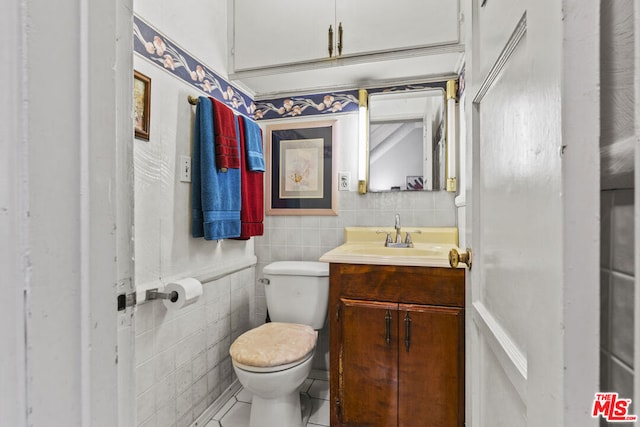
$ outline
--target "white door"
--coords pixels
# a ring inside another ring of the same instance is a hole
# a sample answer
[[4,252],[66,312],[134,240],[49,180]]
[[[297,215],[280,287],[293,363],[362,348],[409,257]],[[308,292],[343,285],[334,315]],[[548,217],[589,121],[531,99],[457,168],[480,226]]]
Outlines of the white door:
[[467,1],[467,63],[466,114],[469,132],[467,139],[468,171],[467,194],[467,242],[473,251],[473,265],[467,276],[467,409],[467,427],[568,426],[598,425],[590,413],[598,382],[598,264],[599,210],[597,52],[598,32],[591,23],[597,22],[597,5],[584,6],[572,1],[521,1],[518,14],[516,3],[504,0]]

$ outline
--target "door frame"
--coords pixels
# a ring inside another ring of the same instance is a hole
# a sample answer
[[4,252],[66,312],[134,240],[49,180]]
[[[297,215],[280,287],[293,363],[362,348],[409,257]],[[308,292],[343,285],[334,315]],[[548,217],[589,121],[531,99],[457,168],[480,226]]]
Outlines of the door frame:
[[[0,83],[5,95],[0,103],[0,113],[10,125],[0,130],[1,169],[0,198],[0,229],[7,238],[0,246],[3,279],[0,284],[9,296],[0,300],[0,341],[3,356],[0,368],[0,410],[2,421],[16,426],[73,424],[96,427],[118,425],[119,413],[135,407],[135,399],[124,410],[118,396],[133,396],[134,376],[119,388],[118,337],[119,333],[116,294],[119,283],[130,286],[133,275],[132,221],[133,215],[132,144],[132,0],[97,2],[84,1],[61,5],[12,2],[0,17],[1,50]],[[122,426],[135,424],[132,417]],[[123,332],[133,334],[132,327]]]
[[600,421],[590,416],[595,393],[599,391],[600,308],[600,93],[600,67],[593,64],[600,64],[600,27],[600,2],[582,2],[578,0],[563,0],[562,94],[562,138],[563,202],[564,306],[564,363],[565,371],[563,405],[565,427],[598,426]]
[[640,0],[634,0],[634,29],[635,55],[634,62],[635,66],[634,79],[635,112],[634,116],[635,138],[635,157],[634,166],[635,170],[634,183],[634,239],[635,237],[634,246],[634,282],[635,286],[634,305],[634,381],[633,385],[635,415],[640,413],[638,402],[640,398],[640,311],[640,195],[640,153]]

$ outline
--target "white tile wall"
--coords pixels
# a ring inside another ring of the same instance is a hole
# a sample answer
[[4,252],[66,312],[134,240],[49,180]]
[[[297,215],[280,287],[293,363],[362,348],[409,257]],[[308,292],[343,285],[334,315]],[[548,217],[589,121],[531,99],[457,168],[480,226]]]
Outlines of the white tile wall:
[[634,241],[634,189],[604,191],[601,194],[601,390],[618,392],[623,397],[633,399],[633,381],[634,369],[633,362],[634,332]]
[[139,305],[135,314],[136,380],[137,426],[175,427],[188,426],[235,380],[228,352],[232,339],[254,326],[253,308],[255,297],[255,267],[250,267],[203,285],[204,293],[196,303],[175,312],[168,312],[161,301],[151,301]]
[[[634,191],[633,170],[629,174],[625,169],[623,155],[614,154],[609,158],[603,155],[601,173],[601,188],[627,188],[615,190],[601,191],[601,382],[601,390],[617,392],[625,398],[633,399],[633,379],[634,315],[633,311],[634,291]],[[633,154],[632,139],[637,119],[628,113],[636,101],[634,97],[634,81],[628,77],[634,72],[634,42],[629,36],[634,33],[633,24],[628,18],[634,7],[633,1],[624,0],[617,2],[602,2],[600,25],[602,98],[600,103],[601,121],[600,144],[604,154],[615,144],[617,153],[625,153],[624,147],[628,144]],[[634,404],[631,413],[636,413],[638,405]]]
[[[123,425],[152,425],[174,427],[191,424],[230,384],[233,374],[227,353],[232,339],[254,324],[255,267],[245,268],[255,262],[253,240],[243,241],[225,239],[218,242],[192,238],[190,234],[191,212],[190,206],[191,186],[178,180],[176,176],[179,155],[191,155],[193,108],[186,101],[188,95],[194,95],[194,88],[137,55],[134,59],[134,68],[153,80],[151,138],[148,142],[135,139],[133,149],[134,161],[135,233],[135,285],[139,293],[162,284],[170,278],[207,274],[217,274],[244,269],[218,280],[204,284],[204,294],[200,301],[176,313],[168,313],[160,300],[137,305],[134,325],[122,328],[122,341],[134,334],[135,362],[131,361],[132,371],[129,380],[135,376],[136,386],[130,399],[137,407],[137,417],[132,408],[129,412],[136,422],[123,422]],[[167,16],[159,8],[146,19],[163,28]],[[197,49],[210,51],[212,46],[209,38]]]

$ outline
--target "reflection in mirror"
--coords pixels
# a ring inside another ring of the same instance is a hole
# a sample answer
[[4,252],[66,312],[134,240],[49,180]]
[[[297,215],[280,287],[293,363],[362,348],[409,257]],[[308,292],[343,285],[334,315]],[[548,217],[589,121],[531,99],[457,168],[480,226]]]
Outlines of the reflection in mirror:
[[445,94],[442,89],[437,88],[426,90],[369,94],[369,191],[374,192],[400,190],[443,190],[445,186],[445,158],[446,146],[445,129],[446,123]]

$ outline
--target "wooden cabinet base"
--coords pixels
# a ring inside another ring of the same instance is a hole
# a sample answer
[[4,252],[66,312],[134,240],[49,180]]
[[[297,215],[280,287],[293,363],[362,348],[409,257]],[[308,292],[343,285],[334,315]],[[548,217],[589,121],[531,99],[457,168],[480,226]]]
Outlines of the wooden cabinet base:
[[330,348],[331,426],[408,426],[461,427],[464,423],[464,270],[437,268],[331,264],[330,281]]

